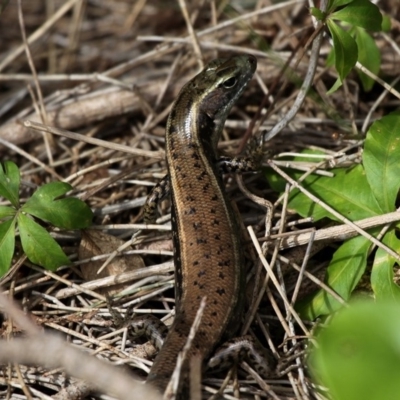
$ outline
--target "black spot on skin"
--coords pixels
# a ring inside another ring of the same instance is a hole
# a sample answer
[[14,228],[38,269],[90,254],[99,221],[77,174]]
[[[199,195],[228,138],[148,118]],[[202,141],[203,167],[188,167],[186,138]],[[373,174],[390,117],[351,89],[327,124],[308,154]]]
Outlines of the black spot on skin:
[[210,259],[210,254],[208,253],[204,253],[203,256],[204,258],[209,259]]
[[197,244],[205,244],[207,243],[207,239],[201,238],[197,238]]
[[211,208],[210,211],[211,214],[216,214],[216,210],[213,208]]
[[210,186],[207,182],[203,187],[203,189],[202,187],[203,192],[207,192]]
[[214,237],[215,240],[221,240],[220,234],[215,234]]
[[211,315],[215,317],[216,316],[218,315],[216,311],[212,312]]
[[197,260],[193,262],[192,265],[195,266],[199,265],[199,263]]
[[225,294],[225,289],[223,288],[218,288],[216,291],[216,293],[220,295],[221,296]]
[[213,325],[212,321],[211,323],[210,321],[208,324],[209,327],[212,327]]
[[194,201],[195,200],[193,196],[191,195],[187,195],[186,198],[187,201]]
[[198,178],[196,179],[200,181],[207,175],[206,171],[202,171],[196,178]]
[[218,197],[216,194],[211,197],[211,201],[218,201]]
[[182,173],[181,176],[182,179],[186,179],[187,175],[184,173]]
[[176,171],[179,172],[181,171],[181,167],[178,165],[176,165],[175,168]]
[[218,275],[220,279],[224,279],[225,277],[225,275],[221,272],[220,271]]
[[193,283],[194,286],[197,286],[198,284],[197,280],[196,282],[195,280]]
[[216,299],[214,299],[213,302],[214,305],[218,305],[218,300]]
[[227,259],[229,260],[218,261],[217,265],[220,267],[224,267],[227,266],[227,267],[231,265],[231,260]]
[[195,207],[191,207],[187,210],[185,210],[185,214],[187,215],[191,215],[196,214],[196,209]]
[[179,157],[177,153],[173,152],[171,152],[172,159],[175,160],[179,159]]
[[193,228],[196,230],[200,228],[201,228],[202,224],[201,222],[194,222],[193,224]]
[[194,152],[191,154],[191,158],[196,159],[194,160],[199,160],[200,157],[199,156],[196,152]]
[[219,220],[215,218],[214,219],[212,222],[212,225],[219,225]]
[[199,284],[198,287],[199,285],[199,289],[204,290],[204,289],[206,285],[204,284]]
[[206,271],[204,270],[202,270],[198,272],[198,277],[202,277],[202,276],[206,275]]

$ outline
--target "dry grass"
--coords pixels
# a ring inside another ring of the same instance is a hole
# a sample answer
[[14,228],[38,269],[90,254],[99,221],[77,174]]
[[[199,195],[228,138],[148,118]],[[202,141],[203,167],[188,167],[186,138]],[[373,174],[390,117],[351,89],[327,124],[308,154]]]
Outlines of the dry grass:
[[[22,198],[27,198],[37,186],[57,179],[69,182],[74,188],[73,194],[87,201],[95,212],[94,231],[81,236],[79,232],[52,232],[74,263],[52,274],[33,265],[17,252],[10,272],[1,283],[6,294],[19,302],[36,325],[59,333],[73,345],[114,363],[126,365],[144,378],[151,364],[145,359],[153,350],[126,338],[126,329],[116,329],[107,307],[105,292],[118,293],[113,305],[124,314],[129,306],[139,314],[152,312],[168,319],[172,306],[172,249],[168,221],[169,202],[163,202],[163,216],[156,232],[145,229],[132,246],[120,252],[100,278],[92,273],[141,227],[140,210],[151,187],[166,171],[164,159],[164,125],[171,104],[183,84],[198,71],[204,61],[237,52],[251,53],[258,57],[258,72],[229,118],[220,148],[225,154],[234,154],[245,145],[249,135],[243,135],[253,119],[255,135],[268,130],[285,115],[292,104],[309,63],[308,54],[301,59],[293,74],[281,73],[286,61],[293,65],[313,30],[307,3],[283,1],[274,8],[271,1],[188,1],[184,2],[155,0],[82,1],[38,0],[22,1],[23,38],[17,0],[11,0],[0,15],[0,148],[2,160],[13,160],[21,169],[23,184]],[[228,189],[241,212],[244,226],[251,226],[248,252],[254,266],[249,268],[249,312],[245,326],[272,350],[282,369],[290,367],[288,371],[265,381],[244,378],[244,369],[227,382],[226,398],[323,399],[312,384],[304,364],[305,338],[313,328],[301,322],[293,309],[293,286],[304,277],[303,296],[310,278],[317,282],[331,252],[328,246],[316,259],[313,254],[327,243],[313,242],[306,250],[300,247],[284,252],[282,246],[294,247],[288,238],[280,248],[281,234],[303,226],[285,207],[284,199],[277,200],[260,175],[244,177],[247,188],[261,198],[276,202],[265,266],[275,269],[271,279],[265,279],[263,265],[257,255],[259,241],[265,244],[265,211],[240,192],[234,180],[227,178]],[[276,137],[265,144],[265,151],[277,155],[314,146],[331,155],[343,152],[341,166],[354,163],[362,137],[371,121],[399,107],[399,99],[391,95],[380,98],[383,89],[378,85],[369,93],[363,93],[355,72],[338,92],[328,98],[326,92],[336,79],[335,71],[324,66],[330,47],[326,39],[322,45],[313,87],[315,96],[308,96],[294,120]],[[86,387],[65,377],[61,368],[44,372],[43,368],[12,365],[0,375],[3,398],[44,398],[58,392],[58,398],[76,398],[72,391],[76,387],[86,394]],[[397,0],[381,0],[378,4],[392,19],[393,30],[388,34],[376,34],[376,40],[382,52],[382,75],[388,83],[398,77],[400,30],[400,6]],[[205,375],[203,395],[207,399],[222,385],[225,375]],[[3,338],[21,334],[22,318],[16,327],[10,318],[3,323]],[[54,128],[53,134],[24,126],[25,119]],[[282,284],[286,270],[295,271],[310,264],[306,274],[293,274]],[[50,346],[41,348],[37,355],[39,366],[41,352],[49,352],[57,359],[61,353],[53,353]],[[89,141],[85,138],[97,138],[109,143],[106,147]],[[268,109],[257,110],[264,98]],[[184,22],[185,5],[191,24]],[[80,135],[64,136],[63,129]],[[128,154],[115,145],[130,147]],[[116,273],[121,274],[117,280],[108,276]],[[329,232],[328,239],[340,234]],[[16,312],[6,309],[15,318]]]

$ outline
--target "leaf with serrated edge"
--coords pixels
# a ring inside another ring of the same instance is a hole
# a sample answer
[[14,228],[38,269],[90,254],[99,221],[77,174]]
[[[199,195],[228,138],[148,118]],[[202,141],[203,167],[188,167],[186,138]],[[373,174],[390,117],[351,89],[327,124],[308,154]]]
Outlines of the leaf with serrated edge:
[[0,276],[2,276],[9,270],[15,247],[15,219],[11,219],[0,224]]
[[18,223],[22,247],[25,253],[30,261],[43,267],[50,270],[54,270],[63,265],[68,265],[71,263],[58,244],[44,228],[22,213],[18,214]]
[[[394,275],[393,268],[395,263],[395,259],[387,253],[384,249],[378,248],[376,252],[371,274],[371,285],[377,300],[393,300],[400,301],[400,287],[396,284],[395,284],[393,279]],[[394,230],[390,230],[383,238],[383,243],[395,251],[400,254],[400,241],[396,236]]]
[[334,22],[328,18],[327,24],[333,40],[334,45],[335,59],[335,66],[341,80],[343,81],[355,65],[357,61],[358,57],[358,51],[356,43],[349,33],[345,31]]
[[400,148],[400,112],[394,112],[375,122],[370,128],[367,134],[363,155],[363,164],[367,175],[367,179],[374,195],[384,212],[391,212],[395,210],[395,203],[400,187],[400,164],[399,160]]
[[18,168],[15,163],[9,161],[5,161],[2,166],[0,163],[0,196],[2,196],[11,202],[12,205],[17,208],[19,205],[19,195],[20,177],[20,173]]
[[382,16],[379,10],[379,8],[368,0],[354,0],[345,7],[331,14],[330,17],[332,19],[339,20],[350,24],[356,26],[366,29],[370,31],[380,31],[382,27]]
[[68,229],[80,229],[85,228],[91,225],[93,215],[91,210],[85,203],[78,199],[73,197],[59,198],[67,193],[72,188],[69,184],[62,182],[54,182],[41,186],[31,197],[22,208],[23,211],[52,224],[58,227]]
[[[361,278],[365,270],[367,257],[371,242],[362,236],[359,236],[348,240],[339,247],[334,254],[327,271],[326,284],[337,293],[346,301],[350,298],[351,293]],[[311,296],[301,301],[296,308],[300,313],[302,317],[308,320],[313,320],[319,316],[324,315],[328,315],[342,307],[340,303],[324,290],[321,289]]]

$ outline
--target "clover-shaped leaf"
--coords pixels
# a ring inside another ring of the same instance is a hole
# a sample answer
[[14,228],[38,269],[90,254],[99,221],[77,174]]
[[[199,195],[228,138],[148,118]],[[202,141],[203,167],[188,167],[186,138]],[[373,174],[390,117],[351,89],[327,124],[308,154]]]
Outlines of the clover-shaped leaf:
[[92,211],[85,203],[78,199],[70,197],[66,198],[62,197],[73,188],[68,183],[62,182],[52,182],[39,188],[25,204],[22,208],[23,211],[52,224],[58,227],[66,229],[81,229],[90,226],[92,218]]
[[57,242],[53,239],[45,228],[35,221],[34,217],[58,227],[66,229],[75,229],[86,228],[91,224],[92,216],[92,211],[83,201],[72,197],[65,197],[66,193],[72,189],[71,184],[60,182],[54,182],[39,187],[24,205],[20,206],[19,201],[20,179],[20,173],[16,164],[10,161],[5,161],[0,166],[0,196],[9,201],[12,205],[0,205],[0,276],[4,275],[10,267],[15,248],[16,229],[19,233],[22,248],[30,261],[47,269],[54,270],[60,266],[70,264],[70,261]]
[[56,241],[52,238],[45,228],[44,228],[34,221],[28,216],[21,212],[18,216],[18,223],[22,247],[28,258],[32,262],[39,265],[45,266],[47,269],[54,270],[61,266],[70,264],[70,261]]

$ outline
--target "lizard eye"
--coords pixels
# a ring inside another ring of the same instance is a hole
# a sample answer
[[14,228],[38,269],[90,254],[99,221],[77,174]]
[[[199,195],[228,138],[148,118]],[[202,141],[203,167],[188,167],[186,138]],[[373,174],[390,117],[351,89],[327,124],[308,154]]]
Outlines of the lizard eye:
[[237,82],[237,81],[236,77],[232,77],[223,82],[223,87],[227,89],[229,89],[235,86]]

